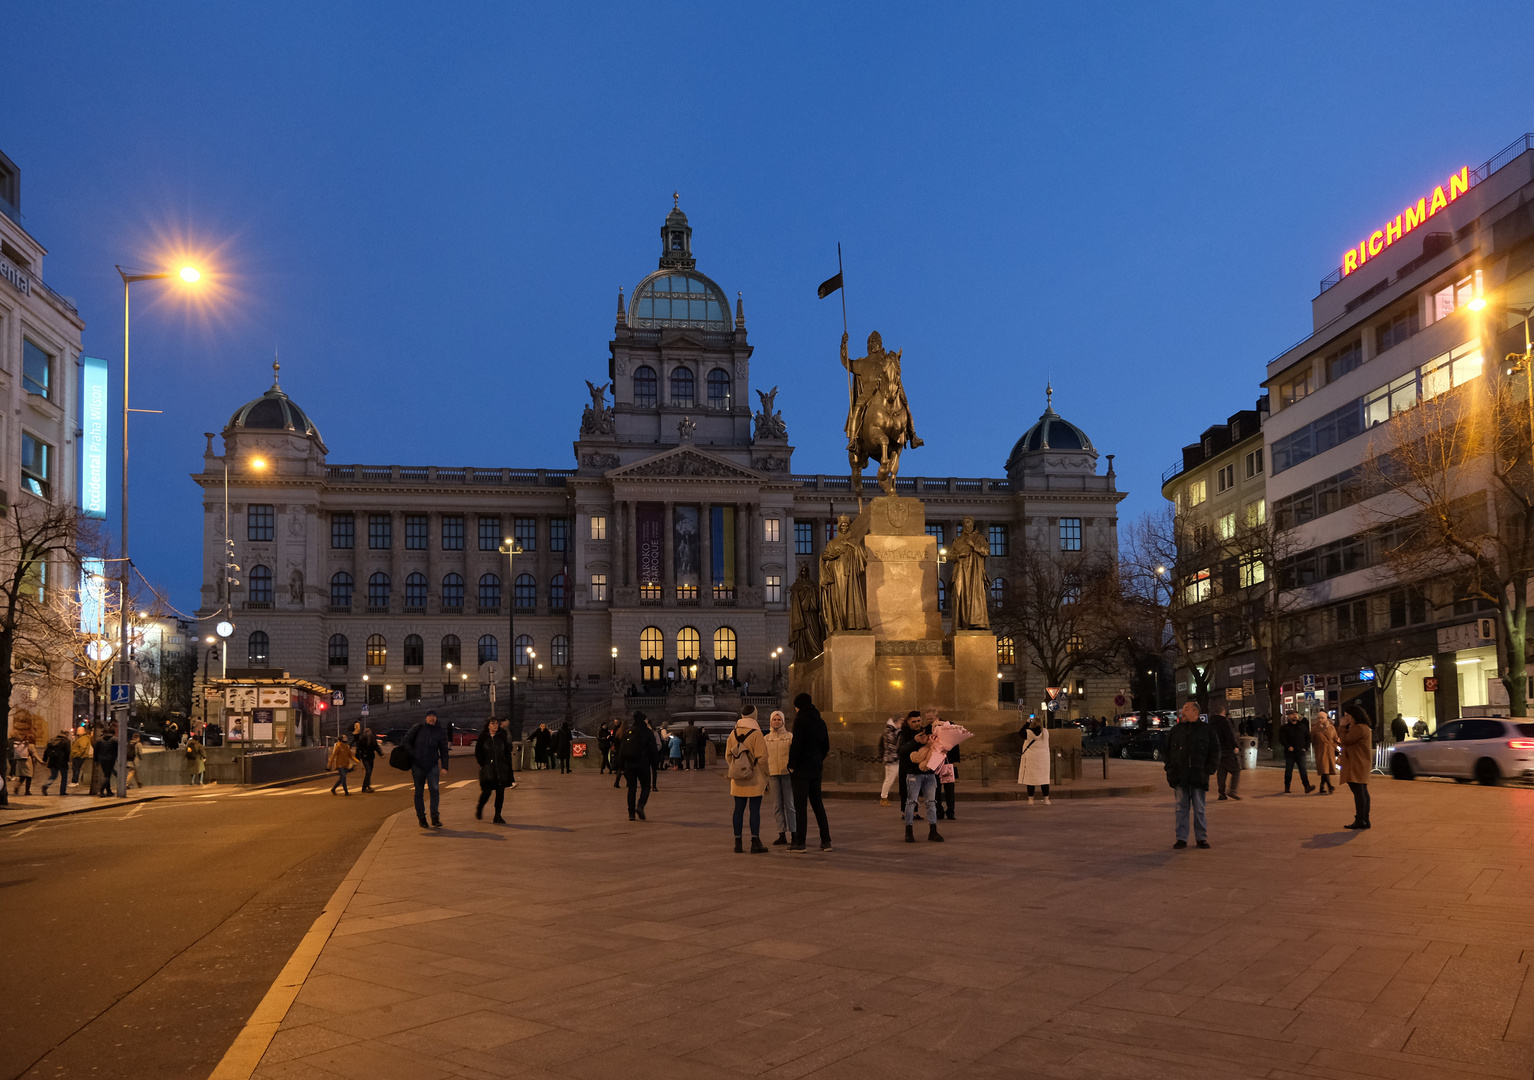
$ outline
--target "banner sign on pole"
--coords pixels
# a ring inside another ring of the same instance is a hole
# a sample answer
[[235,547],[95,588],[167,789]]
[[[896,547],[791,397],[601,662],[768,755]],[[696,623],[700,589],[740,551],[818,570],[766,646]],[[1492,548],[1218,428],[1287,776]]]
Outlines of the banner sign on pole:
[[82,401],[80,454],[81,466],[80,508],[86,518],[105,519],[107,508],[108,396],[108,369],[105,360],[82,356]]

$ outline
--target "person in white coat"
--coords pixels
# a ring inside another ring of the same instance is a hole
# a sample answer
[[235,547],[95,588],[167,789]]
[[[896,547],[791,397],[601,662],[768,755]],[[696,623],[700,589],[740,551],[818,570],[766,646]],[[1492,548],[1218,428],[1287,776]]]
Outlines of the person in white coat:
[[1034,803],[1034,787],[1041,787],[1044,805],[1050,805],[1050,750],[1048,733],[1040,720],[1035,719],[1019,731],[1023,739],[1023,750],[1017,781],[1018,785],[1026,785],[1028,804]]

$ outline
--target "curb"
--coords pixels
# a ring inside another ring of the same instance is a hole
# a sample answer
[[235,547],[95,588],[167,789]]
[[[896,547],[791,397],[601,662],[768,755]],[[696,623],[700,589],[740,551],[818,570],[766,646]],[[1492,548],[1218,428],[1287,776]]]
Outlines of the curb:
[[400,811],[386,819],[318,916],[254,1011],[210,1075],[209,1080],[250,1080],[328,940],[394,825],[406,811]]
[[[1153,784],[1078,789],[1072,789],[1056,785],[1052,787],[1050,794],[1053,799],[1081,799],[1134,796],[1152,794],[1158,787]],[[1020,789],[1015,791],[983,789],[979,791],[956,791],[956,801],[987,802],[1025,802],[1027,798],[1026,790]],[[848,791],[827,787],[821,790],[824,799],[856,800],[879,800],[879,791]]]

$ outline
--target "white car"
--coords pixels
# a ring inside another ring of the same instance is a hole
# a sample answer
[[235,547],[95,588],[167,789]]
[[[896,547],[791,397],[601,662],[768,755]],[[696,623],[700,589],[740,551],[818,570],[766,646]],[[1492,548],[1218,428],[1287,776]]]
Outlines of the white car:
[[1534,778],[1534,723],[1520,722],[1505,718],[1466,718],[1441,725],[1436,732],[1420,740],[1412,740],[1392,745],[1388,754],[1390,774],[1397,780],[1410,780],[1420,776],[1450,777],[1460,782],[1474,780],[1485,785],[1497,785],[1505,779]]

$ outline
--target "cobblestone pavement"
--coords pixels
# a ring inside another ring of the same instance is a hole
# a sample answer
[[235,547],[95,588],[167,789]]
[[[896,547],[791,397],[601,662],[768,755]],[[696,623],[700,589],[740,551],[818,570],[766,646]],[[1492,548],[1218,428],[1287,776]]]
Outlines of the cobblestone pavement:
[[[864,802],[830,802],[834,853],[733,855],[725,781],[717,774],[665,774],[645,822],[627,822],[620,796],[602,776],[526,773],[507,803],[508,827],[473,820],[473,785],[445,795],[446,830],[422,833],[407,812],[387,822],[337,903],[333,930],[316,925],[313,968],[295,976],[291,1009],[275,988],[265,1018],[281,1022],[254,1074],[264,1080],[343,1077],[709,1078],[1272,1077],[1528,1078],[1534,1065],[1533,791],[1376,779],[1372,832],[1349,833],[1350,795],[1284,796],[1276,772],[1245,773],[1242,802],[1209,802],[1212,850],[1174,850],[1169,796],[1058,801],[1053,806],[962,802],[941,843],[904,844],[896,811]],[[261,1049],[240,1069],[234,1050],[217,1076],[248,1075]]]

